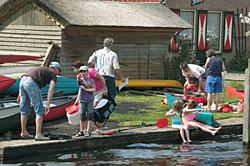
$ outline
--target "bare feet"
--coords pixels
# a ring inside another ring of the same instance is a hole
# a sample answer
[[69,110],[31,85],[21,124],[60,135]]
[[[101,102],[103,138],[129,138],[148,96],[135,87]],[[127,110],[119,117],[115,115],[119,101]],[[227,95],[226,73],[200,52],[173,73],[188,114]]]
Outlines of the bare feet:
[[216,133],[223,127],[221,126],[217,128],[216,129]]
[[212,132],[211,134],[214,135],[223,127],[221,126],[217,128],[213,131]]
[[214,136],[215,135],[217,131],[215,130],[210,133]]

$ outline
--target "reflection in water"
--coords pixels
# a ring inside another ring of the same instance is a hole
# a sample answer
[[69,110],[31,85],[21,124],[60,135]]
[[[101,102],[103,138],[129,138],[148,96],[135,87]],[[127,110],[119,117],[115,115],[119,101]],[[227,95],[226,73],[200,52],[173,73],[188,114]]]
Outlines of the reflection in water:
[[160,166],[171,165],[183,166],[184,165],[203,165],[207,166],[224,165],[247,165],[249,161],[249,150],[243,148],[242,140],[242,136],[240,135],[235,136],[235,135],[228,136],[224,135],[225,136],[218,136],[216,142],[215,140],[209,141],[197,141],[190,144],[170,144],[167,142],[145,144],[143,143],[137,143],[129,145],[122,147],[111,149],[106,149],[83,152],[77,151],[72,153],[41,156],[8,161],[10,163],[21,165],[42,165],[46,166],[55,165],[76,165],[74,166],[83,165],[137,165],[156,165]]

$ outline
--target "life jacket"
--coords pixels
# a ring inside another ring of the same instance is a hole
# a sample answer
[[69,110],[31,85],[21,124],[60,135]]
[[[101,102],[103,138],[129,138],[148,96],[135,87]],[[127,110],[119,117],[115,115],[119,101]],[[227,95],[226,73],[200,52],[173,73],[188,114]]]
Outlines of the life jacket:
[[227,112],[233,112],[234,111],[232,106],[231,106],[228,104],[227,104],[223,106],[219,109],[219,111],[224,113]]
[[207,100],[206,96],[199,96],[201,97],[195,96],[197,97],[193,96],[191,96],[187,99],[191,100],[191,99],[196,101],[197,104],[201,103],[205,105],[207,104]]

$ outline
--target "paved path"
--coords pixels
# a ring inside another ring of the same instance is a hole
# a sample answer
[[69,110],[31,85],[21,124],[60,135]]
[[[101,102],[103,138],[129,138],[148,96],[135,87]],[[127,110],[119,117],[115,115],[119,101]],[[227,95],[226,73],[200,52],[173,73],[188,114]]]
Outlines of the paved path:
[[[130,144],[135,143],[147,143],[159,141],[169,141],[169,143],[177,141],[181,143],[180,135],[178,130],[170,128],[170,126],[162,128],[158,128],[154,126],[144,127],[120,132],[109,135],[93,135],[90,137],[73,137],[72,139],[62,140],[36,141],[32,139],[26,140],[18,140],[0,141],[0,155],[3,160],[10,160],[14,158],[30,155],[44,154],[49,153],[56,153],[64,151],[76,150],[80,149],[83,151],[90,149],[95,149],[99,148]],[[224,135],[225,134],[238,134],[242,133],[243,125],[243,118],[228,118],[230,119],[217,120],[216,122],[222,125],[222,129],[216,134]],[[209,139],[209,137],[212,137],[211,134],[206,133],[198,129],[192,129],[190,132],[192,140],[201,139]]]

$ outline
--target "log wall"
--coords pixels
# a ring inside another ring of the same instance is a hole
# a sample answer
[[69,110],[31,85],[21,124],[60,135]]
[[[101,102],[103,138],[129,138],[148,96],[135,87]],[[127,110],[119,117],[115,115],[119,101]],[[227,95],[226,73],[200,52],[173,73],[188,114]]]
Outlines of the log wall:
[[72,68],[71,63],[77,60],[80,60],[87,64],[88,59],[96,49],[97,50],[103,48],[103,40],[107,37],[111,37],[115,40],[113,50],[117,53],[123,75],[132,79],[165,79],[165,56],[168,49],[169,41],[173,33],[169,32],[146,31],[118,30],[101,30],[91,29],[76,27],[68,27],[62,31],[62,43],[61,58],[61,62],[64,68],[63,75],[71,77],[75,75],[74,74]]
[[[42,58],[38,60],[26,61],[15,63],[14,65],[25,65],[29,64],[36,65],[41,65],[42,63],[48,47],[49,47],[51,41],[60,46],[61,44],[61,28],[57,25],[43,13],[38,10],[31,4],[25,5],[19,10],[3,22],[0,25],[0,51],[24,52],[36,53],[42,56]],[[14,64],[3,64],[6,65],[12,65]]]

